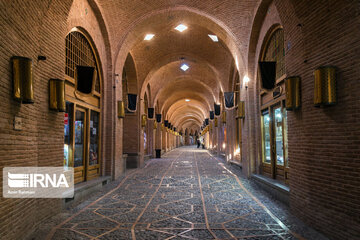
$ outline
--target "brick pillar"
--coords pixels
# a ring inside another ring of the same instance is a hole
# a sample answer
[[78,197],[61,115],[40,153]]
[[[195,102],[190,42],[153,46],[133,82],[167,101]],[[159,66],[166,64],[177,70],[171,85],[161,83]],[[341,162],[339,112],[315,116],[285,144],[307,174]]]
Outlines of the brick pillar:
[[222,126],[221,119],[219,116],[218,121],[218,125],[216,133],[218,134],[216,134],[217,146],[216,150],[217,152],[217,156],[220,156],[222,142],[221,141],[221,134]]
[[162,132],[161,125],[159,122],[157,128],[155,131],[155,149],[162,149]]

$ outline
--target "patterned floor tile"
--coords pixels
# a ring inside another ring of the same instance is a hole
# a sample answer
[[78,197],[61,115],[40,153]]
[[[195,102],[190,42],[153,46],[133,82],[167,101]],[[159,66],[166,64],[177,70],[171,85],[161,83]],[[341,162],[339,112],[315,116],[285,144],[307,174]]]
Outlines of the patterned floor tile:
[[[160,159],[150,159],[145,168],[133,170],[115,184],[111,183],[114,187],[105,191],[88,201],[88,205],[68,210],[67,218],[60,221],[54,216],[56,224],[49,229],[47,239],[147,239],[201,239],[259,239],[263,240],[270,239],[274,240],[279,239],[296,239],[297,235],[287,228],[307,229],[293,224],[292,219],[288,219],[284,214],[277,217],[273,214],[269,214],[269,209],[258,198],[263,199],[263,196],[250,193],[252,189],[246,180],[231,173],[226,164],[208,154],[207,150],[199,150],[189,147],[177,149],[166,154]],[[288,227],[280,221],[292,222]],[[43,239],[42,235],[35,239]]]

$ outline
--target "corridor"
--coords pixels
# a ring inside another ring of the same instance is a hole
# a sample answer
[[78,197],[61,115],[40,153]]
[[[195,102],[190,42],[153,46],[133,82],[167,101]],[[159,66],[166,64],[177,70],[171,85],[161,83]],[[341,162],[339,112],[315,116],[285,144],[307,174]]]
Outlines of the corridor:
[[210,155],[207,150],[200,150],[191,146],[176,149],[168,153],[162,159],[152,159],[147,162],[145,167],[131,171],[119,181],[113,182],[103,193],[90,197],[91,200],[86,202],[64,214],[56,216],[37,234],[37,239],[41,239],[45,236],[50,239],[199,239],[325,239],[288,214],[279,204],[271,200],[267,196],[255,189],[249,181],[234,173],[237,169]]
[[44,0],[18,1],[0,0],[0,74],[0,240],[86,239],[261,239],[358,240],[360,235],[360,11],[360,0],[300,0]]

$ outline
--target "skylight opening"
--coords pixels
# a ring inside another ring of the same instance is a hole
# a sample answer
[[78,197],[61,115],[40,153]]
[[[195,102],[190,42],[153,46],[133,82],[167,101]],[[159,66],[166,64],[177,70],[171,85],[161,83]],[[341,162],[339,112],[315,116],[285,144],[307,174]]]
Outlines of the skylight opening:
[[212,41],[217,42],[218,42],[218,37],[216,35],[208,34],[208,35],[211,39]]
[[250,81],[249,77],[245,75],[243,79],[244,84],[245,83],[248,83]]
[[156,35],[152,34],[147,34],[144,39],[144,40],[149,41]]
[[185,99],[186,102],[190,102],[190,99]]
[[185,30],[189,27],[185,26],[187,25],[181,24],[176,27],[174,28],[180,32],[186,31]]
[[184,63],[184,64],[181,65],[180,69],[184,71],[184,72],[188,70],[189,68],[189,66],[188,65]]

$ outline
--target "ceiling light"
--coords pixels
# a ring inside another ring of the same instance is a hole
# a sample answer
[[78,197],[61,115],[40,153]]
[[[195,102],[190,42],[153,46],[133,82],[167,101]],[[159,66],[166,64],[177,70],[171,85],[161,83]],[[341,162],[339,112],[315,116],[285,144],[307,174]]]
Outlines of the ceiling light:
[[182,64],[180,68],[182,68],[180,69],[184,71],[184,72],[188,70],[189,68],[190,67],[186,64]]
[[248,83],[250,81],[249,77],[245,75],[243,79],[244,83]]
[[179,31],[180,32],[181,32],[185,31],[188,27],[182,24],[181,24],[179,25],[175,28],[175,29]]
[[215,35],[208,34],[208,36],[213,40],[211,41],[218,42],[218,37]]
[[185,99],[186,102],[190,102],[190,99]]
[[156,35],[153,34],[147,34],[144,39],[145,40],[149,41],[150,40]]
[[245,87],[247,91],[249,81],[250,81],[249,77],[245,75],[243,79],[243,82],[245,86]]

